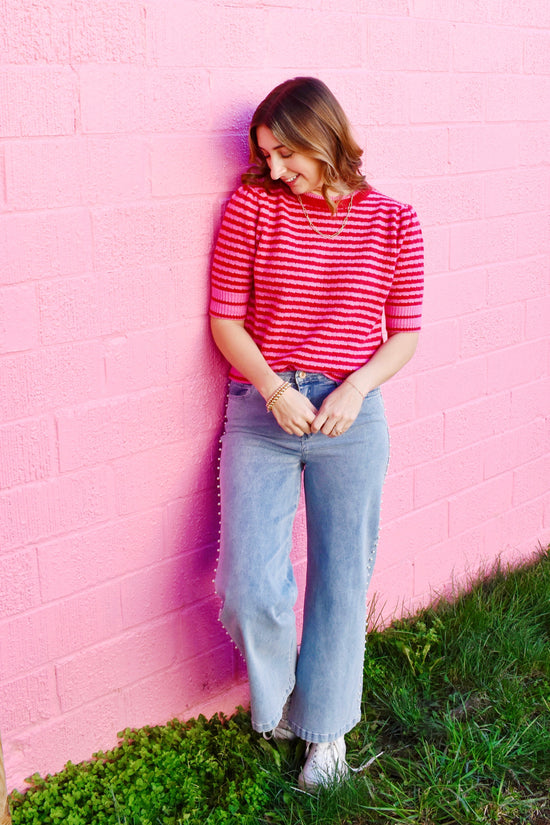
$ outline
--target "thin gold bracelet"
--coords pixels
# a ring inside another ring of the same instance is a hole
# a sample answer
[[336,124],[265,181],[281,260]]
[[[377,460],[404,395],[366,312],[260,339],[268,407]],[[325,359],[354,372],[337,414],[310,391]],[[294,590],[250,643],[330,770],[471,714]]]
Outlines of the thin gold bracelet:
[[290,382],[283,382],[277,389],[269,398],[266,403],[266,410],[270,413],[273,407],[283,394],[290,386]]
[[351,385],[360,395],[363,400],[364,400],[365,396],[363,394],[355,384],[348,378],[345,381],[345,383],[347,383]]

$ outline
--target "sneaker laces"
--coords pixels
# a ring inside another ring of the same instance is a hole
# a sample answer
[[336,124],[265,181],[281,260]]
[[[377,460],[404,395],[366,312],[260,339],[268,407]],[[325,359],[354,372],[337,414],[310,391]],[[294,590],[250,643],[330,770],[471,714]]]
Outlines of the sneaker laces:
[[380,752],[366,761],[360,766],[356,768],[352,767],[346,760],[347,767],[354,773],[359,773],[365,770],[369,767],[379,758],[383,755],[384,751],[380,751]]
[[[367,760],[358,767],[355,768],[349,764],[344,757],[343,763],[340,761],[341,766],[346,768],[354,774],[358,774],[362,772],[372,765],[375,761],[383,755],[384,751],[381,751]],[[295,785],[294,789],[302,793],[315,797],[316,794],[306,788]],[[308,743],[305,754],[306,760],[312,745],[316,743]]]

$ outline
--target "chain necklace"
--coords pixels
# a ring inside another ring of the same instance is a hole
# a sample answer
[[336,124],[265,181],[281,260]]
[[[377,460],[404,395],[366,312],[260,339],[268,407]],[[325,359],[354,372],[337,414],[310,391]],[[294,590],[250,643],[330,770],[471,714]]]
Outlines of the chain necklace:
[[322,237],[328,239],[332,239],[340,235],[347,223],[352,206],[354,193],[352,191],[348,208],[345,217],[339,229],[334,234],[327,234],[321,231],[313,224],[299,194],[298,197],[302,210],[312,230]]

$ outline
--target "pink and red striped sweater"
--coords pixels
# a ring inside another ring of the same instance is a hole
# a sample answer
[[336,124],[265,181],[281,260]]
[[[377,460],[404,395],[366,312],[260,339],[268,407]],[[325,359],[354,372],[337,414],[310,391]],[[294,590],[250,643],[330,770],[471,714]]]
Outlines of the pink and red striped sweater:
[[[356,192],[347,222],[341,234],[331,240],[321,237],[311,228],[297,198],[281,186],[268,191],[258,186],[240,186],[229,201],[219,233],[213,259],[210,314],[222,318],[245,319],[245,326],[271,367],[277,372],[300,369],[322,373],[339,381],[366,363],[382,342],[384,319],[387,333],[420,330],[423,287],[423,245],[420,227],[414,210],[374,190]],[[313,224],[326,235],[340,229],[349,205],[349,197],[341,200],[336,216],[332,216],[323,197],[309,192],[301,198]],[[229,375],[237,380],[246,380],[233,368]]]

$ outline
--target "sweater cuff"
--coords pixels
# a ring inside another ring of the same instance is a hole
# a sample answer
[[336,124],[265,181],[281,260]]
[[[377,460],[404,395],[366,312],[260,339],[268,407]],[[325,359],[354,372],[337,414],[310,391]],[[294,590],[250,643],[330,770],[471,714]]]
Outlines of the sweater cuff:
[[213,289],[210,300],[209,311],[210,315],[217,317],[229,318],[242,320],[246,317],[248,304],[248,296],[241,293],[227,292],[221,290]]

